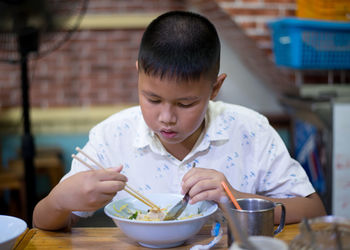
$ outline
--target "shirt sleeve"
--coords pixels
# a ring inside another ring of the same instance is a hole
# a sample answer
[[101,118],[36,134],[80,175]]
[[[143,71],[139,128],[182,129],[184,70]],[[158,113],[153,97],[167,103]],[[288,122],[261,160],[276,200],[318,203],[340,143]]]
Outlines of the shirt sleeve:
[[[85,146],[81,149],[100,164],[106,168],[119,166],[123,161],[124,156],[123,156],[122,152],[129,150],[130,140],[131,142],[130,133],[134,134],[135,130],[131,129],[133,122],[135,123],[141,115],[141,112],[138,106],[136,106],[114,114],[98,124],[89,131],[89,139]],[[61,181],[69,177],[82,171],[88,171],[90,169],[80,162],[74,159],[73,158],[70,171],[63,177]],[[95,212],[75,211],[73,213],[81,217],[86,217],[90,216]],[[98,169],[96,165],[86,157],[80,153],[76,155],[95,168]],[[123,173],[123,169],[121,173]]]
[[275,129],[270,126],[267,122],[265,131],[261,133],[261,137],[258,141],[258,161],[261,178],[258,187],[257,193],[265,196],[277,198],[287,198],[300,196],[305,197],[315,192],[315,191],[303,167],[295,160],[291,157],[283,141]]
[[[108,166],[106,154],[103,152],[107,151],[105,149],[108,143],[104,142],[103,135],[99,132],[104,129],[98,126],[92,129],[89,134],[89,140],[86,145],[82,149],[83,151],[103,166]],[[91,170],[79,161],[73,158],[70,171],[66,175],[65,174],[61,180],[62,181],[80,172]],[[95,211],[73,211],[72,213],[80,217],[89,217],[93,215]],[[81,153],[77,153],[77,156],[94,168],[99,170],[99,167],[97,166],[85,156]]]

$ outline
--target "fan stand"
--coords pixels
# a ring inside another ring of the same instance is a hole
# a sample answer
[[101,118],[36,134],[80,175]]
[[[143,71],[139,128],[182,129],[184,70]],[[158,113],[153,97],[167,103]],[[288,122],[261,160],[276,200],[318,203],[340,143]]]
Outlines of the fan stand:
[[26,219],[28,227],[32,227],[32,216],[35,204],[37,202],[36,191],[36,181],[34,163],[35,150],[35,146],[33,137],[31,133],[30,112],[29,87],[28,70],[28,56],[30,52],[38,51],[38,34],[39,34],[37,30],[29,27],[24,27],[26,28],[22,28],[18,34],[18,46],[21,58],[21,78],[22,100],[23,124],[22,149],[22,155],[24,163],[25,171],[26,199]]

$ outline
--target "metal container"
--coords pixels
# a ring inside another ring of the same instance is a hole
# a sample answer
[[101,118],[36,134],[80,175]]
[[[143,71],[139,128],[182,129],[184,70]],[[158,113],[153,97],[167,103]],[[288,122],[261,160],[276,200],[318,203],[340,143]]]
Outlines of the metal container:
[[289,248],[292,250],[344,250],[350,250],[350,220],[344,218],[333,216],[324,216],[311,219],[305,219],[299,224],[300,232],[290,243]]
[[[243,210],[239,210],[235,208],[230,209],[232,214],[238,222],[244,232],[249,236],[257,235],[264,236],[268,236],[272,237],[282,231],[284,227],[285,223],[285,206],[281,203],[273,202],[268,200],[255,198],[249,198],[245,199],[237,199],[237,201]],[[274,228],[274,208],[281,205],[282,209],[281,216],[279,225],[275,231]],[[228,234],[229,238],[227,243],[232,243],[233,239],[230,238],[230,234]]]

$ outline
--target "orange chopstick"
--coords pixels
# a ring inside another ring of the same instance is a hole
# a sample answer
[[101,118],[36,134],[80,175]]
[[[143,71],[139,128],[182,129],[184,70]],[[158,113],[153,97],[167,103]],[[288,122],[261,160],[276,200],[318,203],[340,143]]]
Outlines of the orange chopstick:
[[223,181],[222,180],[221,184],[229,197],[235,206],[238,210],[242,210],[242,209],[235,198],[225,182]]

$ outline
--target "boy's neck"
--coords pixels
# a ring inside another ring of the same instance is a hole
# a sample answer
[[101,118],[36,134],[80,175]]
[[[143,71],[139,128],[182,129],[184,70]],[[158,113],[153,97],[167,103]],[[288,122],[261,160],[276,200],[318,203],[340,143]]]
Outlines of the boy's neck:
[[162,144],[168,152],[176,158],[181,161],[190,153],[197,141],[201,134],[203,130],[205,125],[205,121],[203,121],[199,128],[189,137],[184,141],[180,143],[176,144],[167,144],[162,142]]

